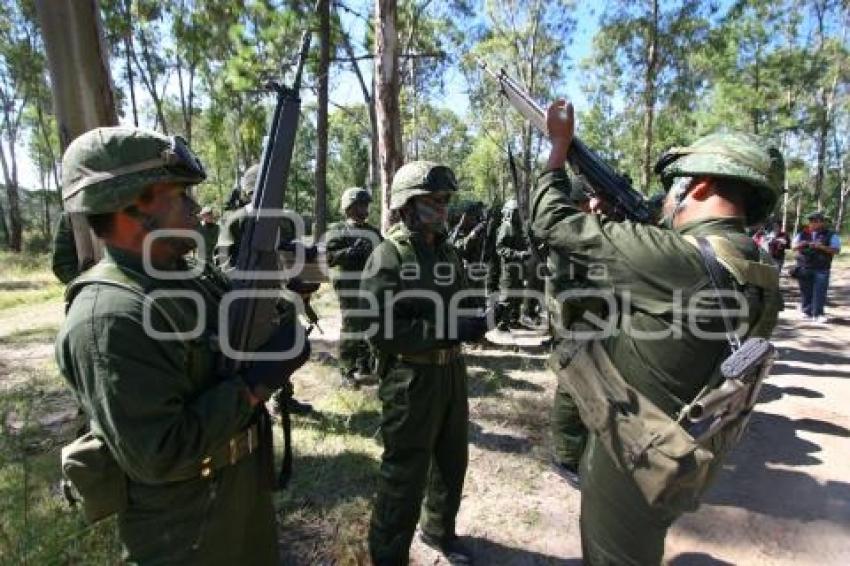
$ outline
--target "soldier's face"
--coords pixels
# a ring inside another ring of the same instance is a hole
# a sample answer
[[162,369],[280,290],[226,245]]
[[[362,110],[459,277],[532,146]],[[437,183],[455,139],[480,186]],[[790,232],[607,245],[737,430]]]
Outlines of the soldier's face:
[[[190,186],[173,183],[157,183],[150,188],[147,198],[136,203],[138,209],[151,220],[151,228],[163,230],[173,229],[184,230],[193,230],[197,227],[195,218],[201,208],[192,196]],[[195,239],[170,236],[157,239],[156,244],[162,243],[163,247],[170,247],[174,254],[183,255],[194,248],[196,244]]]
[[358,222],[364,222],[368,217],[368,203],[357,202],[350,206],[348,210],[351,218]]

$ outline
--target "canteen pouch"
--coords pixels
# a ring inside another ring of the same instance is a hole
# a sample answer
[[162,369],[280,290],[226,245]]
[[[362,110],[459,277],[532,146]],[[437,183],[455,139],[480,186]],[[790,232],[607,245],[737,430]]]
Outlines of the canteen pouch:
[[596,341],[580,343],[565,340],[550,358],[549,364],[573,397],[583,422],[597,437],[609,455],[622,471],[632,478],[649,505],[677,512],[691,511],[698,507],[700,497],[708,486],[713,475],[714,454],[700,444],[684,429],[642,394],[626,383],[600,344]]
[[127,478],[104,442],[90,431],[61,449],[61,466],[63,475],[77,493],[82,502],[82,506],[87,522],[93,523],[125,510],[128,502],[127,485]]

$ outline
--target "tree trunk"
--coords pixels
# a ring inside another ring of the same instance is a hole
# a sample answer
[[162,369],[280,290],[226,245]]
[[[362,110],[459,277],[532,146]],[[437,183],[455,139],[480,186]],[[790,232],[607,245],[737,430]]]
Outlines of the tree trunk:
[[652,0],[652,18],[648,32],[646,68],[644,80],[644,133],[642,189],[644,193],[648,193],[652,176],[652,151],[656,89],[655,81],[658,62],[658,29],[659,11],[658,0]]
[[118,121],[98,5],[95,0],[37,0],[36,4],[48,59],[55,114],[57,118],[60,146],[63,151],[74,138],[91,129],[100,126],[117,125]]
[[402,163],[402,143],[399,100],[398,46],[397,24],[397,0],[376,0],[375,20],[376,36],[375,46],[376,106],[380,175],[382,194],[382,204],[381,225],[384,230],[389,229],[390,209],[390,189],[393,176]]
[[319,30],[320,49],[318,71],[317,143],[317,152],[315,166],[315,174],[314,233],[314,238],[318,238],[326,231],[327,211],[327,168],[328,146],[328,104],[330,41],[330,11],[329,0],[320,0],[318,6],[320,23]]
[[[96,0],[36,0],[36,7],[45,45],[53,95],[54,112],[56,116],[60,146],[63,152],[74,138],[94,127],[116,125],[118,121],[99,8]],[[78,256],[82,264],[99,259],[101,252],[99,241],[90,231],[84,216],[73,214],[71,219]]]

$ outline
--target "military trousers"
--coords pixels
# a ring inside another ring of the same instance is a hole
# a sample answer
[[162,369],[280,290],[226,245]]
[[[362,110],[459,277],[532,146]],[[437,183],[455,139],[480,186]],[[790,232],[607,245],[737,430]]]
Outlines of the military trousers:
[[552,450],[554,459],[560,464],[566,466],[577,471],[587,442],[588,431],[581,420],[577,405],[559,377],[555,392],[551,415]]
[[270,489],[261,487],[261,457],[257,452],[233,464],[214,471],[208,477],[151,485],[130,481],[128,487],[129,507],[117,517],[125,562],[138,565],[249,564],[260,566],[273,566],[279,562],[276,519]]
[[648,566],[660,564],[663,557],[665,540],[668,529],[679,514],[668,510],[650,507],[632,479],[619,469],[602,444],[591,432],[580,467],[581,485],[581,512],[580,521],[582,550],[584,563],[593,566]]
[[370,525],[369,544],[372,559],[375,565],[407,565],[410,544],[421,512],[421,529],[430,535],[440,538],[454,536],[455,520],[459,508],[468,458],[468,407],[466,367],[460,357],[445,365],[398,363],[382,377],[378,392],[383,406],[381,430],[384,445],[377,494]]
[[360,321],[349,313],[361,307],[356,297],[338,297],[341,311],[341,335],[339,343],[339,352],[340,368],[344,374],[358,370],[370,373],[372,368],[372,360],[370,348],[365,339],[351,336],[362,330]]
[[499,282],[500,298],[500,303],[502,306],[502,321],[507,322],[517,322],[519,318],[521,307],[523,303],[523,292],[524,288],[523,275],[523,265],[519,262],[503,263],[501,277]]

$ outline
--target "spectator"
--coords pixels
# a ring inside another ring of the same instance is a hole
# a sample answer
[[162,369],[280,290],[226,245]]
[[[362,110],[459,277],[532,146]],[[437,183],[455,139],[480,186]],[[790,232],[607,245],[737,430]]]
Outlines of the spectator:
[[794,237],[793,248],[797,253],[796,257],[795,276],[798,279],[801,297],[801,312],[805,319],[823,323],[828,321],[824,313],[832,259],[840,250],[840,240],[837,234],[827,228],[824,214],[819,211],[808,215],[808,224]]

